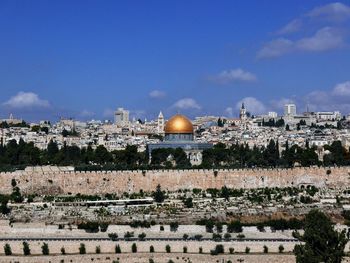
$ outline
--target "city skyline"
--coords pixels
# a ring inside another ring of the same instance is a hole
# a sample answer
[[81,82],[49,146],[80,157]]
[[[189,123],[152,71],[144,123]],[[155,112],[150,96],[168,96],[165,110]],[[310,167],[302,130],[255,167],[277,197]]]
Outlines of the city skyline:
[[288,3],[274,1],[264,4],[259,1],[230,2],[224,1],[215,5],[209,1],[178,3],[157,1],[129,3],[106,1],[101,5],[96,2],[68,1],[52,2],[38,1],[34,3],[4,1],[0,4],[2,11],[0,16],[4,41],[0,44],[1,100],[0,113],[2,118],[12,113],[17,117],[32,121],[43,119],[57,120],[61,116],[82,119],[113,119],[113,113],[119,106],[130,110],[131,117],[153,119],[157,117],[160,110],[167,116],[180,112],[191,117],[202,115],[237,117],[242,101],[253,115],[272,111],[283,112],[283,105],[288,102],[294,102],[301,111],[306,110],[307,104],[312,111],[339,110],[344,114],[349,114],[350,80],[349,75],[350,61],[348,29],[350,18],[350,5],[345,1],[295,1]]

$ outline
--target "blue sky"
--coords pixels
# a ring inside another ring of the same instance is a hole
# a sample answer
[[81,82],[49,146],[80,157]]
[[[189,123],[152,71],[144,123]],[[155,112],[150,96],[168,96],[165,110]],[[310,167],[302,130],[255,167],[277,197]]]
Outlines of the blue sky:
[[161,109],[167,118],[178,111],[189,116],[210,115],[238,116],[237,106],[244,100],[249,111],[256,114],[272,111],[281,112],[284,102],[295,102],[300,113],[309,105],[310,110],[341,110],[344,115],[350,113],[350,52],[349,48],[350,2],[346,1],[341,2],[306,0],[281,1],[277,0],[207,1],[76,1],[29,1],[1,0],[0,5],[0,118],[12,113],[27,120],[51,119],[56,121],[60,116],[81,119],[112,119],[111,114],[116,107],[129,108],[132,116],[150,119],[155,118]]

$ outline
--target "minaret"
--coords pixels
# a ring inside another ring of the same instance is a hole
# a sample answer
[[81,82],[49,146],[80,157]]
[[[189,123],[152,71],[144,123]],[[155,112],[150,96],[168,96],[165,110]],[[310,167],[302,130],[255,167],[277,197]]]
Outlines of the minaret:
[[159,134],[163,134],[164,132],[164,117],[161,111],[160,110],[160,114],[159,112],[157,123],[158,123],[157,128],[158,135]]
[[243,102],[242,105],[240,109],[240,119],[242,120],[246,120],[247,118],[247,116],[245,106]]

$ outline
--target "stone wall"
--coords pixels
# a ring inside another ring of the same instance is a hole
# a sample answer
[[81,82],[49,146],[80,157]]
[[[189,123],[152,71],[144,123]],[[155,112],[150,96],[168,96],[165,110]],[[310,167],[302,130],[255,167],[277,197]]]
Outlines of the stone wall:
[[0,173],[0,193],[5,194],[12,192],[11,180],[15,179],[22,192],[28,193],[75,194],[79,193],[84,194],[95,194],[133,192],[142,190],[147,191],[153,191],[159,183],[163,189],[171,190],[200,188],[204,189],[209,188],[220,188],[225,185],[230,188],[293,187],[297,187],[310,185],[314,185],[320,188],[326,187],[331,188],[345,188],[349,186],[350,180],[350,167],[337,167],[327,168],[311,167],[309,168],[275,169],[234,169],[212,170],[165,170],[143,171],[119,171],[81,172],[54,170],[35,169],[22,171],[18,171],[11,173]]

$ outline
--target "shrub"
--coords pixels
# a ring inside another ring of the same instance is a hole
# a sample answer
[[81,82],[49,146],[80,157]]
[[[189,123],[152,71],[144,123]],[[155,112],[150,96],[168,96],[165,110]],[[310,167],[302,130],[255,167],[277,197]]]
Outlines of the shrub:
[[222,237],[220,234],[215,233],[214,232],[212,237],[214,241],[221,241]]
[[170,225],[170,231],[176,232],[179,226],[178,222],[171,222]]
[[165,250],[166,248],[166,253],[171,253],[171,249],[170,245],[166,245]]
[[109,224],[107,223],[100,223],[100,231],[102,232],[106,232],[108,228]]
[[187,253],[187,247],[185,245],[183,248],[183,253]]
[[245,253],[248,254],[250,253],[250,248],[248,247],[245,248]]
[[224,234],[224,239],[226,240],[230,240],[231,238],[231,234],[227,233]]
[[160,227],[160,231],[164,231],[164,226],[162,224]]
[[92,233],[97,233],[99,230],[99,223],[97,222],[83,222],[77,225],[78,230],[79,229],[83,229],[87,232]]
[[6,256],[12,255],[12,250],[10,245],[6,243],[4,246],[4,251]]
[[124,235],[124,239],[126,240],[130,240],[133,236],[134,238],[134,232],[131,232],[127,231]]
[[201,247],[199,247],[199,253],[202,254],[203,252],[203,248]]
[[284,247],[285,246],[281,245],[278,247],[279,253],[283,253],[284,251]]
[[189,236],[187,235],[189,234],[184,234],[183,237],[184,240],[187,240]]
[[137,247],[136,243],[133,243],[131,249],[132,249],[132,253],[136,253],[137,251]]
[[138,235],[138,237],[140,241],[144,241],[146,236],[146,234],[144,233],[142,233]]
[[154,246],[152,244],[150,247],[150,253],[154,253],[155,249],[154,251]]
[[49,248],[47,243],[43,243],[42,248],[41,246],[42,252],[42,254],[45,255],[49,255]]
[[63,246],[61,249],[61,254],[64,255],[66,254],[65,248]]
[[245,235],[243,234],[239,234],[238,233],[237,238],[241,239],[245,238]]
[[101,253],[101,249],[100,246],[96,246],[95,252],[97,253],[95,254],[100,254]]
[[223,254],[224,252],[224,246],[221,244],[217,244],[219,245],[216,245],[215,249],[218,254]]
[[268,248],[265,244],[263,247],[263,253],[266,253],[264,254],[268,253]]
[[108,236],[112,241],[116,241],[118,238],[118,234],[116,233],[109,233]]
[[194,239],[198,241],[200,241],[201,240],[203,236],[199,234],[198,234],[194,236]]
[[81,243],[79,249],[79,254],[86,254],[86,248],[84,243]]
[[115,252],[116,254],[120,254],[121,253],[121,249],[119,245],[116,245],[115,248]]
[[151,257],[149,260],[149,263],[154,263],[154,261]]
[[232,254],[234,254],[234,248],[230,247],[229,249],[229,253]]
[[239,233],[243,231],[243,228],[241,222],[238,220],[234,221],[231,221],[227,226],[227,232],[232,233],[232,232]]
[[216,231],[219,233],[221,233],[223,229],[223,226],[221,222],[217,222],[215,226],[216,226]]
[[21,243],[23,244],[23,251],[24,255],[30,255],[31,253],[31,251],[28,243],[26,242]]

